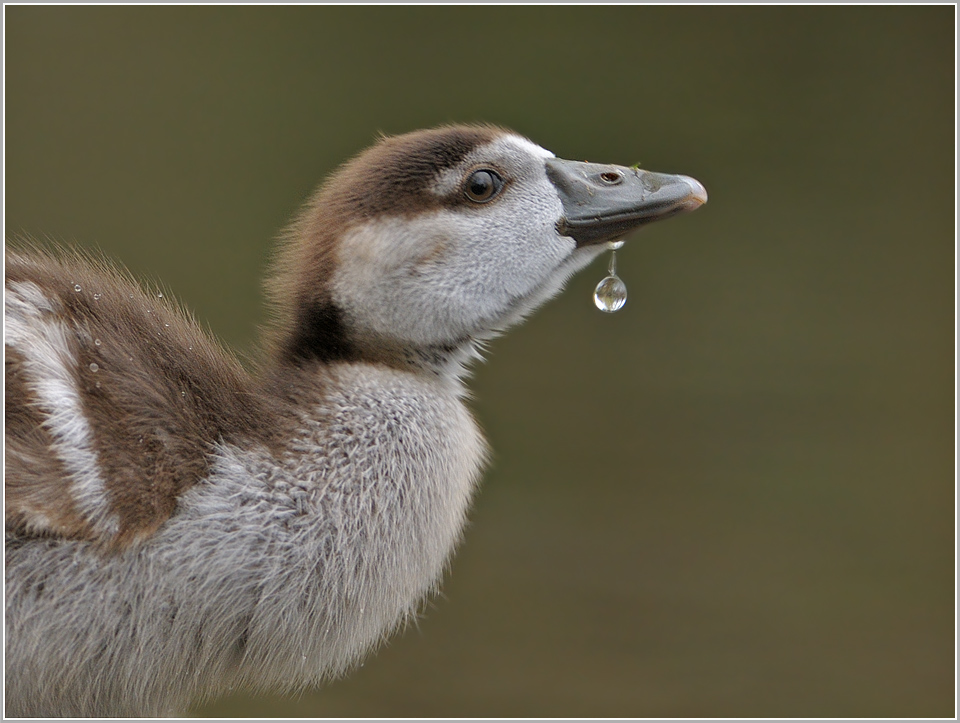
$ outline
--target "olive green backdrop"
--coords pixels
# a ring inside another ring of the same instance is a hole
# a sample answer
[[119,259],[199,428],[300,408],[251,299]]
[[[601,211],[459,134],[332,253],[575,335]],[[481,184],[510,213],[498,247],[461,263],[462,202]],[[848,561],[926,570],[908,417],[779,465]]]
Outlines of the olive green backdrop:
[[561,297],[490,348],[488,363],[475,369],[473,406],[495,449],[463,546],[425,616],[344,680],[292,697],[229,697],[194,709],[202,716],[948,716],[954,715],[954,7],[14,7],[6,6],[6,231],[102,248],[142,276],[160,279],[237,350],[250,350],[263,315],[259,282],[276,233],[325,174],[384,132],[396,133],[452,121],[486,121],[510,126],[563,157],[629,164],[695,176],[709,188],[710,202],[694,214],[649,227],[629,240],[618,260],[631,297],[622,313],[602,315],[589,299],[607,258],[577,277]]

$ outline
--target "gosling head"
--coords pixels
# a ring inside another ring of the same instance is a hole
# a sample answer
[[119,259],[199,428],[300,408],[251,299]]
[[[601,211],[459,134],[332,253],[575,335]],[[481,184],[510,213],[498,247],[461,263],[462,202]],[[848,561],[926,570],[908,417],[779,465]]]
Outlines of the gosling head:
[[617,240],[643,224],[696,208],[707,200],[703,186],[692,178],[651,173],[621,166],[566,161],[513,132],[490,126],[451,126],[385,138],[338,170],[315,194],[285,234],[271,289],[282,319],[274,339],[275,352],[285,361],[300,365],[312,361],[375,359],[415,363],[432,360],[459,362],[473,351],[473,343],[490,337],[515,323],[559,291],[566,280],[606,249],[606,242]]

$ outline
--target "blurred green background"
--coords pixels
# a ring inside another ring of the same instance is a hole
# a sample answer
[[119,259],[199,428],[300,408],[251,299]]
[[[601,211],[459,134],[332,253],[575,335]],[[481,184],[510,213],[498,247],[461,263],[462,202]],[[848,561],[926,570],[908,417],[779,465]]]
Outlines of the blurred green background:
[[233,696],[194,709],[200,716],[952,716],[954,712],[954,7],[131,7],[7,6],[6,19],[6,231],[101,248],[144,277],[161,279],[230,345],[249,351],[263,316],[260,280],[275,236],[320,179],[376,137],[454,121],[486,121],[509,126],[562,156],[690,174],[707,185],[711,202],[694,214],[651,226],[630,240],[618,260],[631,297],[622,313],[602,315],[589,299],[607,258],[576,278],[564,294],[491,348],[488,362],[475,370],[473,406],[496,451],[463,545],[425,616],[343,681],[290,698]]

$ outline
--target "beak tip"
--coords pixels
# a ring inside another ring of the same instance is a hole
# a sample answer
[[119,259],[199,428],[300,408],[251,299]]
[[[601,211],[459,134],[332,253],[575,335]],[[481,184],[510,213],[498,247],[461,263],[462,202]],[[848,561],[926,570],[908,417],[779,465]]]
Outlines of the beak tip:
[[702,183],[691,177],[683,176],[683,180],[686,182],[690,189],[688,200],[691,206],[691,210],[697,208],[707,202],[708,198],[707,192]]

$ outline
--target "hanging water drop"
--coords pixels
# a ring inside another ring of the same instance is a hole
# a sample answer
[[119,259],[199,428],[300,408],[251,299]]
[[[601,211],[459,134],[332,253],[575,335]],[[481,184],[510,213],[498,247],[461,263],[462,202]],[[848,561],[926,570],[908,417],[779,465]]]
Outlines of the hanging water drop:
[[615,276],[608,276],[601,281],[596,288],[594,295],[594,300],[596,307],[602,311],[610,313],[616,312],[625,305],[627,297],[627,291],[624,282],[619,278]]
[[74,287],[75,292],[81,292],[82,289],[80,285],[79,284],[75,284]]
[[157,298],[163,298],[163,294],[162,292],[158,292],[157,296],[159,297]]
[[99,369],[99,365],[95,363],[90,363],[89,366],[90,371],[96,373]]
[[101,341],[98,337],[94,342],[96,346],[101,346]]
[[94,300],[98,300],[101,298],[101,294],[99,293],[95,293],[93,296]]
[[627,298],[627,290],[623,281],[616,274],[616,250],[623,246],[623,240],[610,243],[611,257],[608,269],[608,275],[597,286],[594,293],[594,302],[596,307],[602,311],[612,313],[617,311],[625,305]]

